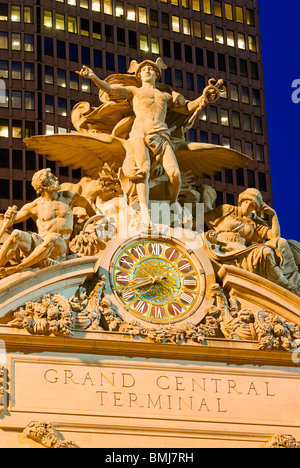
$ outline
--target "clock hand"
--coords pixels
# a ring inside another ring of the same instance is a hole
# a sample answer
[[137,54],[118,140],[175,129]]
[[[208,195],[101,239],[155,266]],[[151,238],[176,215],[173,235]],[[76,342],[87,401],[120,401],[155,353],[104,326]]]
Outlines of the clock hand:
[[125,292],[134,290],[139,288],[142,287],[154,284],[155,280],[155,278],[149,277],[148,278],[144,278],[134,282],[133,284],[129,285],[126,286],[122,291],[122,293]]

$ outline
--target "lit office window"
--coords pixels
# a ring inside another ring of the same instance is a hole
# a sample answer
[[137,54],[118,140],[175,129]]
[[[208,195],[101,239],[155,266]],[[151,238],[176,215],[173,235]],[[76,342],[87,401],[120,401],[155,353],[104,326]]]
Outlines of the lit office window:
[[25,92],[25,110],[34,110],[35,108],[35,96],[34,92]]
[[21,139],[22,137],[22,122],[20,121],[13,121],[12,124],[12,138]]
[[235,47],[235,43],[234,32],[235,31],[227,30],[227,45],[231,47]]
[[194,30],[194,36],[200,38],[202,37],[201,24],[200,22],[196,21],[193,22]]
[[200,11],[200,0],[192,0],[192,9],[195,11]]
[[[1,94],[0,105],[1,108],[8,108],[9,106],[9,91],[7,90],[3,90]],[[1,77],[1,73],[0,71],[0,75]],[[0,167],[4,167],[2,166],[0,165]]]
[[70,72],[70,89],[72,89],[78,91],[79,89],[79,84],[78,75],[74,72]]
[[67,116],[67,100],[63,98],[58,97],[58,115],[63,116]]
[[89,7],[89,1],[87,0],[80,0],[80,7],[86,9],[90,8]]
[[63,127],[58,127],[58,134],[63,134],[67,133],[67,128]]
[[47,28],[52,28],[53,25],[52,12],[51,10],[44,10],[44,26]]
[[64,14],[56,13],[56,29],[64,31],[65,29],[65,21]]
[[122,1],[117,1],[116,3],[115,16],[120,18],[124,18],[124,2]]
[[233,9],[231,4],[225,3],[225,15],[226,19],[231,20],[233,20]]
[[0,32],[0,49],[8,49],[8,33],[2,32]]
[[0,137],[4,138],[8,138],[9,136],[9,129],[8,120],[1,119],[0,122]]
[[183,33],[186,35],[191,35],[191,27],[190,20],[185,18],[183,18]]
[[55,133],[55,127],[53,125],[47,124],[46,123],[46,127],[45,134],[47,135],[51,135]]
[[112,15],[112,0],[104,0],[104,13],[110,15]]
[[190,8],[190,4],[189,0],[182,0],[182,7],[187,9]]
[[89,36],[89,20],[84,18],[81,18],[80,21],[80,32],[82,36],[90,37]]
[[29,24],[33,24],[34,20],[33,7],[29,6],[24,6],[24,23]]
[[0,64],[0,78],[9,78],[9,74],[8,61],[2,61],[1,59]]
[[77,5],[77,1],[75,0],[68,0],[68,4],[72,6],[76,6]]
[[234,7],[236,8],[236,21],[239,23],[244,23],[244,19],[243,8],[238,6]]
[[265,162],[264,149],[263,145],[258,145],[257,143],[256,148],[256,158],[258,162]]
[[147,24],[147,9],[143,7],[139,7],[139,22],[143,24]]
[[92,0],[92,10],[94,11],[99,12],[101,11],[101,7],[100,0]]
[[68,16],[68,32],[72,33],[77,34],[78,30],[77,29],[77,18],[72,16]]
[[152,35],[151,40],[151,52],[155,54],[159,54],[160,52],[159,42],[159,38],[157,37],[153,37]]
[[246,49],[245,35],[242,33],[238,33],[238,48],[244,50]]
[[233,111],[232,114],[232,118],[233,128],[240,129],[241,127],[240,116],[239,112]]
[[21,35],[18,33],[12,33],[11,45],[11,49],[20,51],[21,49]]
[[140,50],[147,51],[149,50],[148,45],[148,39],[147,35],[141,34],[140,35]]
[[251,142],[247,142],[246,140],[245,145],[245,154],[250,157],[253,158],[253,144]]
[[57,71],[57,85],[60,87],[66,88],[66,71],[58,68]]
[[49,66],[45,66],[45,83],[48,84],[53,85],[54,83],[54,72],[53,67]]
[[12,79],[21,79],[22,77],[22,71],[21,62],[17,62],[13,61],[11,65],[11,71]]
[[0,6],[0,21],[8,21],[8,5],[3,3],[1,3]]
[[[221,109],[221,124],[224,126],[229,126],[229,117],[228,110],[225,109]],[[223,140],[224,142],[224,137]]]
[[255,115],[254,120],[254,129],[256,134],[263,134],[262,119],[260,117],[256,117]]
[[11,8],[11,21],[14,22],[20,22],[21,20],[21,7],[17,5],[12,5]]
[[34,50],[34,36],[30,34],[24,34],[24,48],[25,52],[33,52]]
[[135,5],[133,4],[128,4],[127,7],[127,20],[132,21],[136,21],[136,14]]
[[232,101],[239,101],[239,99],[238,86],[235,84],[231,84],[230,87],[230,96]]
[[222,17],[222,5],[221,1],[215,0],[215,16],[218,17]]
[[256,53],[257,52],[256,37],[254,36],[249,35],[248,38],[248,40],[249,50]]
[[254,26],[255,26],[255,23],[254,10],[247,9],[247,25]]
[[209,14],[211,14],[211,0],[203,0],[203,5],[204,13]]
[[91,91],[91,80],[86,78],[82,78],[81,90],[86,93],[90,93]]
[[205,39],[209,41],[213,41],[213,34],[212,25],[206,24],[205,25]]
[[173,14],[172,19],[172,30],[175,32],[180,32],[180,20],[178,16],[174,16]]
[[179,0],[171,0],[171,4],[175,6],[179,6]]
[[224,44],[224,38],[223,29],[221,28],[216,27],[216,42],[222,44]]
[[207,121],[207,112],[206,108],[203,108],[199,113],[199,120],[203,121]]
[[247,114],[245,114],[243,115],[244,125],[244,130],[247,131],[252,132],[251,116]]
[[35,77],[34,68],[34,64],[32,63],[27,63],[27,61],[24,65],[24,77],[26,81],[33,81]]

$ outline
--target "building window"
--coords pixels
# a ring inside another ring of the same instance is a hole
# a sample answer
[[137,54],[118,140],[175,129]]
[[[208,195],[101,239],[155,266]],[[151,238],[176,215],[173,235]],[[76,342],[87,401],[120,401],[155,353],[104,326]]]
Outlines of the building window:
[[244,23],[244,19],[243,8],[238,6],[235,7],[236,11],[236,21],[239,23]]
[[140,34],[140,50],[147,52],[149,50],[148,43],[148,36],[144,34]]
[[91,80],[86,78],[82,78],[81,90],[86,93],[90,93],[91,91]]
[[77,26],[77,18],[72,16],[68,16],[68,32],[72,33],[77,34],[78,31]]
[[108,42],[113,43],[114,41],[113,30],[113,26],[105,24],[105,41]]
[[238,86],[235,84],[231,84],[230,87],[230,96],[232,101],[239,101],[239,99]]
[[20,121],[13,121],[12,124],[12,138],[19,139],[23,138],[22,137],[22,122]]
[[25,109],[28,110],[34,110],[35,108],[35,96],[34,92],[25,92]]
[[117,28],[117,44],[120,45],[125,46],[125,29],[121,28]]
[[249,89],[250,88],[246,87],[242,86],[241,90],[242,92],[242,103],[246,104],[250,104]]
[[247,25],[254,26],[255,26],[255,22],[254,11],[255,10],[247,9]]
[[214,52],[212,51],[207,50],[207,64],[208,68],[210,68],[214,69],[215,67],[215,63]]
[[245,154],[253,159],[253,144],[251,142],[247,142],[246,140],[245,145]]
[[34,66],[34,65],[35,64],[26,62],[24,65],[24,77],[26,81],[33,81],[35,77]]
[[0,151],[0,168],[9,168],[9,149],[5,149],[1,148]]
[[2,119],[0,119],[0,137],[4,138],[8,138],[9,136],[9,127],[8,120]]
[[175,69],[175,86],[179,88],[183,88],[183,82],[182,71],[177,69]]
[[60,87],[66,88],[66,71],[62,69],[57,69],[57,85]]
[[183,18],[183,33],[186,35],[191,35],[191,29],[190,20],[185,18]]
[[81,55],[82,63],[86,65],[90,65],[90,48],[83,46],[81,48]]
[[8,49],[8,33],[2,32],[0,32],[0,49]]
[[204,13],[209,14],[211,14],[211,0],[203,0],[203,9]]
[[218,17],[222,17],[222,5],[221,1],[215,0],[215,16]]
[[188,90],[194,91],[194,77],[192,73],[186,72],[186,86]]
[[192,0],[192,9],[195,11],[200,11],[200,0]]
[[238,48],[244,50],[246,49],[245,35],[242,33],[238,33]]
[[21,20],[21,7],[17,5],[12,5],[11,8],[11,21],[14,22],[20,22]]
[[257,106],[259,107],[261,106],[260,91],[261,90],[256,89],[252,89],[252,100],[253,106]]
[[245,114],[243,115],[244,125],[244,130],[247,131],[251,132],[252,131],[251,116],[247,114]]
[[135,5],[133,4],[128,4],[127,7],[127,20],[132,21],[136,21],[136,14]]
[[214,106],[210,106],[210,122],[213,123],[218,124],[218,112],[216,107]]
[[63,98],[58,97],[58,115],[63,116],[67,116],[67,100]]
[[50,95],[46,94],[45,97],[45,112],[48,113],[54,113],[54,97]]
[[102,51],[100,50],[94,49],[93,53],[94,59],[94,66],[100,68],[102,68]]
[[9,106],[9,91],[5,89],[6,90],[2,90],[2,92],[0,94],[0,107],[3,108],[8,108]]
[[239,112],[233,111],[232,114],[232,118],[233,128],[240,129],[241,127],[240,120],[240,116]]
[[229,117],[228,110],[226,109],[221,109],[221,124],[224,126],[229,126]]
[[79,89],[78,79],[78,75],[74,72],[70,72],[70,89],[72,89],[78,91]]
[[185,61],[189,63],[193,63],[193,60],[192,47],[186,44],[185,45],[184,47],[185,51]]
[[53,39],[46,37],[44,39],[44,54],[46,55],[53,56]]
[[47,66],[45,66],[45,83],[48,84],[53,85],[54,83],[54,72],[53,67]]
[[258,172],[258,178],[259,190],[262,191],[267,191],[267,188],[266,177],[265,173]]
[[[143,24],[147,24],[147,9],[143,7],[139,7],[139,22]],[[168,15],[162,13],[162,26],[165,30],[164,25],[164,23],[163,18],[164,16],[167,16],[168,19]]]
[[241,152],[242,152],[242,141],[238,139],[234,139],[233,142],[233,147],[236,151]]
[[127,70],[126,65],[126,57],[121,55],[118,55],[118,72],[121,73],[126,73]]
[[90,8],[89,7],[89,1],[87,0],[80,0],[80,7],[86,9]]
[[240,64],[240,72],[241,76],[248,77],[248,67],[247,60],[242,59],[241,58],[239,62]]
[[174,42],[173,47],[174,45],[174,56],[176,60],[182,60],[181,45],[182,44],[178,42]]
[[193,22],[194,30],[194,36],[198,38],[201,38],[202,37],[201,24],[200,22],[196,21]]
[[1,3],[0,6],[0,21],[8,21],[8,5],[3,3]]
[[234,31],[230,30],[227,30],[227,45],[231,47],[235,47],[235,42]]
[[12,99],[11,101],[13,110],[14,109],[22,109],[22,92],[20,91],[12,91]]
[[255,116],[254,119],[254,129],[256,134],[263,134],[262,119],[259,117]]
[[24,23],[27,24],[33,24],[34,20],[33,7],[29,6],[24,6]]
[[171,56],[170,41],[165,39],[163,39],[163,54],[165,57],[169,57],[170,58]]
[[180,30],[180,20],[178,16],[174,16],[173,14],[172,19],[172,29],[174,32],[178,32],[179,34]]
[[225,3],[225,15],[226,19],[231,20],[233,20],[233,9],[231,4]]
[[249,49],[251,52],[255,52],[255,53],[257,52],[256,37],[254,36],[249,35],[248,38],[248,43]]
[[34,36],[30,34],[24,34],[24,48],[25,52],[34,52]]
[[89,20],[84,18],[81,18],[80,21],[80,32],[82,36],[89,37]]
[[115,16],[120,18],[124,18],[124,2],[122,1],[117,1],[116,3]]
[[128,35],[129,43],[129,47],[135,49],[137,49],[137,35],[135,31],[130,31],[129,29]]
[[12,33],[12,40],[11,49],[14,50],[20,51],[21,49],[21,35],[18,33]]
[[106,53],[106,66],[107,70],[109,70],[114,71],[115,69],[114,58],[114,54],[107,52]]
[[260,79],[259,78],[258,66],[256,62],[250,62],[251,74],[252,79],[256,80]]
[[110,15],[112,15],[112,0],[104,0],[104,13]]
[[44,26],[48,28],[52,28],[53,26],[53,18],[52,11],[50,10],[44,10]]
[[264,149],[263,145],[258,145],[257,143],[256,148],[256,158],[258,162],[265,162]]
[[152,35],[151,40],[151,52],[155,54],[159,54],[160,52],[159,42],[159,38],[157,37],[153,37]]
[[247,177],[248,187],[251,188],[255,188],[255,174],[253,170],[247,170]]
[[209,41],[213,41],[213,34],[212,25],[206,24],[205,25],[205,39]]
[[157,10],[150,9],[150,26],[157,27],[158,27],[158,14]]
[[100,0],[92,0],[92,10],[98,12],[102,11],[101,10]]
[[223,29],[217,27],[216,30],[216,42],[222,44],[224,44],[224,38]]
[[56,13],[56,29],[64,31],[65,29],[65,19],[64,14]]
[[0,179],[0,198],[7,199],[9,199],[10,198],[9,193],[9,180],[5,179]]
[[9,76],[8,65],[8,61],[4,61],[0,60],[0,78],[8,78]]
[[11,65],[12,75],[12,79],[20,79],[22,78],[21,63],[22,62],[12,62]]

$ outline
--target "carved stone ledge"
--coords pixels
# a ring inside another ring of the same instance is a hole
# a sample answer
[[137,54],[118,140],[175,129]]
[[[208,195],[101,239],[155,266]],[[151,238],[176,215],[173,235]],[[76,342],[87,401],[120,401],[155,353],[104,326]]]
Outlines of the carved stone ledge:
[[58,433],[52,424],[53,423],[41,422],[32,422],[24,429],[23,434],[30,439],[31,439],[47,448],[75,448],[75,443],[71,441],[65,441],[60,438]]
[[0,367],[0,415],[4,412],[5,406],[5,382],[6,370],[4,367]]

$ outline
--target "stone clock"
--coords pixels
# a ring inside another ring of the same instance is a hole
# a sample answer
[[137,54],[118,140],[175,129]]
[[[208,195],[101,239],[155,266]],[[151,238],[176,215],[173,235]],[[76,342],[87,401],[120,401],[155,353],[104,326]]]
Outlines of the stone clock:
[[197,323],[204,317],[206,308],[210,306],[210,302],[206,298],[210,286],[215,280],[212,267],[200,245],[196,245],[197,248],[189,248],[190,243],[181,238],[173,236],[137,235],[125,241],[118,239],[111,241],[96,265],[99,274],[104,275],[109,279],[106,294],[116,307],[119,314],[125,321],[132,321],[137,320],[144,325],[155,326],[170,325],[174,323],[188,322]]

